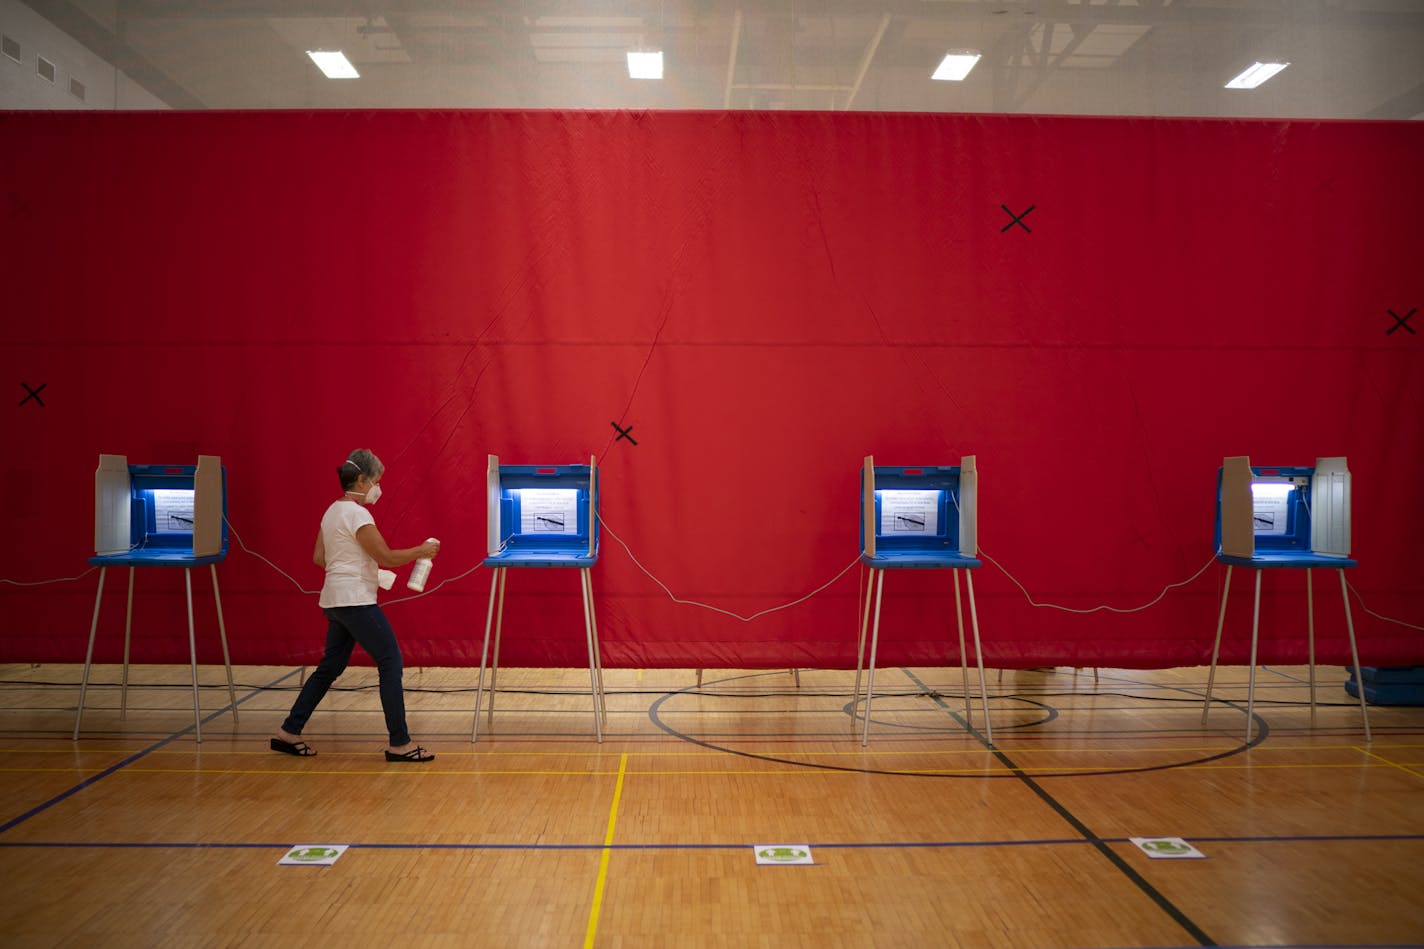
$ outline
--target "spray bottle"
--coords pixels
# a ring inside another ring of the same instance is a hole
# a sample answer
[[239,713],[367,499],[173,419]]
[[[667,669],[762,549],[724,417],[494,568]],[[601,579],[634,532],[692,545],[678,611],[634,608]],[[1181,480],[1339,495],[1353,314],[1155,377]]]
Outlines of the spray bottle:
[[[418,592],[423,592],[433,565],[433,558],[417,558],[407,585],[408,589]],[[438,542],[436,538],[427,538],[427,543],[433,543]]]

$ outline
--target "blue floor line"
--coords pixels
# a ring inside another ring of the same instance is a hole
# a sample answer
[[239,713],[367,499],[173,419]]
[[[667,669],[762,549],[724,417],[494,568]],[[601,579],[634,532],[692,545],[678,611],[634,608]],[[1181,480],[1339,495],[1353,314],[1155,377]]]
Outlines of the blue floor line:
[[[725,850],[749,849],[767,842],[755,843],[676,843],[654,844],[620,843],[611,844],[483,843],[349,843],[353,849],[426,850],[601,851],[605,849],[628,851]],[[813,848],[827,850],[986,848],[999,847],[1086,845],[1094,843],[1084,837],[1023,840],[957,841],[814,842],[804,844]],[[277,842],[78,842],[52,841],[0,841],[0,848],[103,849],[288,849],[294,844]],[[1191,837],[1195,843],[1218,843],[1424,841],[1424,834],[1399,834],[1395,835],[1311,835],[1305,836]],[[1127,844],[1131,838],[1101,838],[1104,843]]]
[[[188,726],[84,780],[47,801],[12,819],[0,826],[0,834],[4,834],[14,827],[60,803],[106,777],[139,760],[193,731],[196,726]],[[205,724],[222,715],[235,710],[237,706],[262,693],[260,691],[251,693],[202,719]],[[296,674],[298,670],[294,669],[272,683],[272,686]]]

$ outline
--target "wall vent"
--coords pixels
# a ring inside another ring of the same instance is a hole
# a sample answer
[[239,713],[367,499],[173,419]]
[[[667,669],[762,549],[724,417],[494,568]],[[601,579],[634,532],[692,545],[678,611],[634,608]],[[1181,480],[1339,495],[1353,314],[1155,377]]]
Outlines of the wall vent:
[[37,75],[44,80],[53,83],[56,77],[56,67],[54,63],[41,56],[37,57]]
[[22,61],[22,54],[21,45],[19,41],[7,35],[0,35],[0,51],[5,56],[18,63]]
[[85,99],[86,92],[86,88],[83,82],[70,76],[69,85],[69,90],[71,95],[82,101]]

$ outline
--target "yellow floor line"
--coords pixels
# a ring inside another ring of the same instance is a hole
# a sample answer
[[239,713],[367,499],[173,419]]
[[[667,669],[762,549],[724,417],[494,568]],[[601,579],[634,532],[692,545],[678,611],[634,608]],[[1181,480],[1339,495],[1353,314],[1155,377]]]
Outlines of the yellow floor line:
[[1414,776],[1424,778],[1424,772],[1417,771],[1403,764],[1393,761],[1382,756],[1369,749],[1360,747],[1356,749],[1371,758],[1377,759],[1386,764],[1404,771]]
[[594,945],[604,892],[614,833],[628,757],[626,753],[620,756],[620,766],[612,800],[596,884],[584,943],[585,949]]

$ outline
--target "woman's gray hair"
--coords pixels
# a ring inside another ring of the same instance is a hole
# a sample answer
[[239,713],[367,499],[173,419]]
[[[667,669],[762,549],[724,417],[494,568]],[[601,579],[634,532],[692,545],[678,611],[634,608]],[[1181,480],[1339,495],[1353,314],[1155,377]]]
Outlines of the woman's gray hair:
[[381,474],[384,470],[384,465],[376,455],[369,449],[358,449],[350,453],[345,462],[338,468],[338,472],[343,490],[349,490],[363,474],[368,480],[372,480]]

